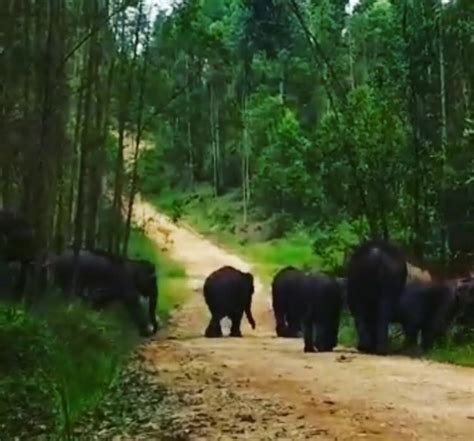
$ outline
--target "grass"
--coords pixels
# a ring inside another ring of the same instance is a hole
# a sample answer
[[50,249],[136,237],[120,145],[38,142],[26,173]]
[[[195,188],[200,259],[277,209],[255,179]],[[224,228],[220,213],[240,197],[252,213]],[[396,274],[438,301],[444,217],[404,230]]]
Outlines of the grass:
[[431,351],[429,355],[430,359],[440,362],[458,365],[468,367],[474,367],[474,343],[469,343],[455,344],[451,342],[445,343],[447,344],[440,345]]
[[[355,229],[350,225],[343,223],[325,231],[318,228],[304,228],[296,224],[290,224],[286,230],[280,225],[266,221],[262,222],[258,212],[251,210],[249,216],[249,225],[244,227],[241,222],[242,210],[239,193],[230,193],[216,199],[209,187],[200,187],[194,193],[180,194],[166,192],[158,196],[149,197],[162,210],[171,214],[179,210],[181,218],[200,232],[210,237],[222,246],[226,247],[243,256],[253,263],[264,283],[269,284],[277,271],[287,265],[308,269],[312,268],[335,273],[341,271],[345,250],[351,245],[355,245],[359,240]],[[448,338],[447,342],[439,345],[425,356],[429,359],[441,362],[474,367],[474,341],[470,340],[460,343],[454,343],[452,338]],[[357,337],[352,318],[347,313],[343,313],[339,337],[340,344],[347,346],[356,346]],[[392,326],[391,331],[394,348],[399,349],[402,343],[398,327]],[[270,229],[283,230],[281,234],[275,234]]]
[[[74,426],[85,414],[98,406],[140,340],[134,326],[121,308],[96,313],[78,302],[65,302],[58,293],[51,292],[33,309],[25,309],[22,305],[0,303],[0,431],[2,439],[33,439],[37,436],[48,435],[48,439],[71,439]],[[153,243],[141,231],[133,230],[130,242],[130,256],[143,258],[155,263],[158,269],[159,289],[159,313],[162,323],[166,321],[172,310],[183,301],[186,293],[184,268],[161,255]]]

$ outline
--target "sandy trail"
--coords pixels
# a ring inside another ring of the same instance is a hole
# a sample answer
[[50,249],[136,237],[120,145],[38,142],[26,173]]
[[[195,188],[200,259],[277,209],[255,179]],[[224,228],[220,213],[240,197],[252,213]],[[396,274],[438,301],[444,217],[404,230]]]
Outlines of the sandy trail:
[[166,246],[171,257],[185,264],[193,294],[175,316],[167,339],[152,341],[144,347],[142,355],[149,370],[184,398],[188,439],[238,439],[261,440],[273,439],[384,440],[455,440],[474,441],[474,370],[401,357],[375,357],[342,350],[329,354],[304,354],[301,341],[274,338],[274,325],[269,302],[269,289],[257,281],[253,307],[258,329],[252,331],[246,322],[243,328],[244,338],[206,339],[202,337],[209,316],[202,298],[202,284],[208,274],[226,263],[243,270],[251,269],[248,263],[216,246],[192,230],[174,225],[167,217],[158,213],[153,206],[138,197],[135,213],[137,223],[146,224],[146,233],[162,247],[169,238]]

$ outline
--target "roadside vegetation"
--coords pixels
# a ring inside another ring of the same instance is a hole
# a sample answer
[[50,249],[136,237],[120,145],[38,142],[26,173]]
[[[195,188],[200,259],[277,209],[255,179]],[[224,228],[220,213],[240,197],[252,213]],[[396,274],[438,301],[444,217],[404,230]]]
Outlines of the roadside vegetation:
[[[16,304],[0,303],[0,429],[2,439],[32,439],[36,436],[47,435],[53,438],[70,438],[76,423],[88,412],[98,406],[109,389],[115,382],[138,344],[143,341],[139,338],[135,327],[121,308],[98,312],[93,311],[79,302],[65,302],[60,293],[50,292],[42,301],[29,308]],[[133,230],[130,239],[130,257],[144,258],[156,264],[159,277],[159,315],[163,326],[172,311],[186,296],[185,273],[182,267],[160,254],[155,245],[139,230]]]

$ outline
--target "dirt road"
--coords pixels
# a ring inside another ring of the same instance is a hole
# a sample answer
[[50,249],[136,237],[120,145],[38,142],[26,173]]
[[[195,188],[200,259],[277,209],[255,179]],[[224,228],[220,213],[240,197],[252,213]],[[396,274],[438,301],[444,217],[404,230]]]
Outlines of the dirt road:
[[372,357],[342,349],[330,354],[303,354],[301,341],[277,339],[274,335],[268,288],[257,282],[253,308],[258,328],[253,332],[246,323],[243,329],[244,338],[202,339],[208,318],[201,291],[203,280],[212,271],[227,263],[243,270],[249,269],[249,265],[236,256],[219,248],[193,231],[175,225],[140,198],[137,202],[136,221],[149,221],[146,228],[149,236],[163,246],[168,235],[167,247],[171,256],[186,266],[193,295],[175,317],[167,339],[152,341],[144,347],[142,355],[148,370],[181,398],[181,415],[176,416],[188,439],[217,440],[245,439],[252,440],[297,440],[301,439],[342,440],[474,440],[474,370],[399,357]]

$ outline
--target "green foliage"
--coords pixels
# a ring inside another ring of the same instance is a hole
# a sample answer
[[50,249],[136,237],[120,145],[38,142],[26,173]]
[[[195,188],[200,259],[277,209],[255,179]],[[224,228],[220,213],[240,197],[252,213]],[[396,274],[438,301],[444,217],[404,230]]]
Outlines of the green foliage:
[[309,143],[302,133],[295,115],[287,109],[281,119],[277,121],[275,129],[269,134],[269,144],[265,146],[258,160],[255,176],[255,188],[257,201],[262,206],[266,207],[270,212],[287,211],[296,215],[302,213],[303,209],[308,209],[311,205],[311,198],[317,183],[310,179],[306,164],[309,148]]
[[[157,149],[144,153],[141,177],[142,190],[153,193],[164,192],[168,187],[185,192],[196,190],[196,185],[212,185],[214,195],[241,194],[237,217],[246,218],[249,212],[262,211],[277,222],[282,218],[289,231],[302,221],[308,229],[315,223],[324,230],[340,223],[365,223],[367,235],[394,237],[420,257],[439,259],[446,248],[441,232],[452,220],[450,194],[471,181],[473,159],[470,153],[473,102],[468,93],[472,88],[472,65],[469,61],[471,23],[467,19],[473,7],[468,2],[430,3],[425,1],[395,2],[380,0],[360,2],[349,16],[345,11],[346,1],[292,2],[268,1],[259,3],[213,0],[184,2],[167,18],[159,21],[160,34],[152,41],[153,53],[159,54],[162,65],[151,68],[154,78],[167,77],[166,88],[184,91],[153,123]],[[460,204],[467,207],[471,203],[468,197]],[[153,107],[161,103],[153,99],[148,104]],[[469,210],[465,209],[461,217],[467,220]],[[443,99],[446,107],[445,116],[441,110]]]
[[472,341],[467,343],[459,344],[449,339],[446,343],[437,345],[429,354],[429,358],[441,362],[454,364],[463,366],[474,367],[474,344]]
[[32,312],[14,306],[0,305],[0,352],[2,373],[0,383],[0,414],[2,418],[2,433],[12,438],[16,436],[29,437],[43,433],[54,433],[67,436],[78,417],[97,403],[113,379],[120,364],[132,347],[136,332],[130,330],[126,323],[117,317],[93,313],[76,304],[64,304],[55,299],[49,299],[48,305],[43,304],[40,311]]
[[346,258],[350,249],[360,243],[362,237],[364,237],[367,230],[366,225],[362,222],[355,221],[351,223],[343,221],[333,227],[324,229],[316,227],[312,229],[311,234],[314,252],[321,258],[321,265],[319,269],[333,273],[342,273]]
[[[393,223],[400,218],[401,208],[400,203],[403,199],[402,191],[405,190],[407,163],[407,147],[402,119],[392,102],[390,106],[368,86],[360,86],[349,94],[347,110],[344,114],[328,114],[322,123],[317,133],[318,144],[322,146],[331,146],[332,154],[346,159],[347,163],[352,159],[353,165],[349,172],[350,181],[348,191],[354,191],[358,202],[351,201],[352,209],[363,213],[370,225],[372,234],[380,234],[384,232],[394,232]],[[361,186],[370,188],[370,192],[364,192],[366,206],[361,204],[362,195],[360,193]],[[332,170],[328,167],[327,172],[332,174]]]
[[358,340],[357,333],[355,327],[353,323],[353,319],[347,311],[344,311],[341,316],[340,323],[339,334],[338,339],[339,337],[339,344],[346,347],[355,347],[357,344],[357,338]]
[[27,433],[35,428],[39,422],[46,427],[52,427],[56,420],[54,409],[56,402],[48,372],[52,350],[50,341],[52,336],[45,325],[40,321],[36,320],[23,310],[0,304],[0,412],[1,430],[4,435],[8,434],[12,436],[20,434],[23,430]]

